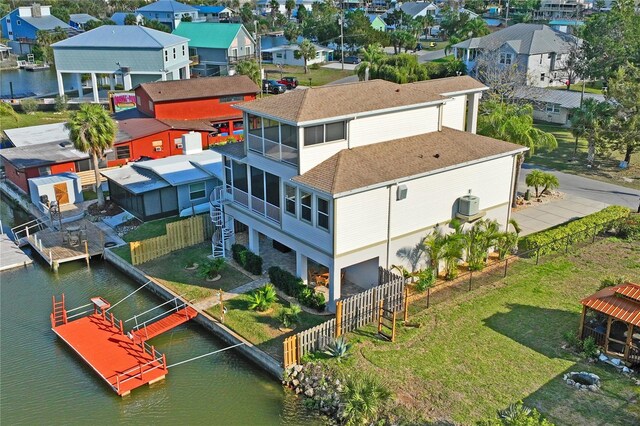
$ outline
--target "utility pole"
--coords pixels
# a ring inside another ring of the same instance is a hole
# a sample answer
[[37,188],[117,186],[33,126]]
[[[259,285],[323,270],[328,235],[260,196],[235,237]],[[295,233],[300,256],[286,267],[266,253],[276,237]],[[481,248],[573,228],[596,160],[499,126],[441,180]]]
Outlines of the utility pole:
[[341,4],[341,9],[340,26],[340,30],[341,50],[341,69],[344,70],[344,1],[342,1]]
[[[582,88],[580,102],[580,107],[578,108],[582,109],[583,105],[584,96],[585,92],[585,87],[588,79],[583,79],[582,82]],[[578,136],[576,136],[575,141],[574,154],[577,154],[578,144]]]
[[260,97],[262,97],[262,87],[263,73],[261,55],[261,37],[258,31],[257,21],[255,19],[254,21],[254,28],[257,47],[256,52],[257,50],[257,60],[259,68],[260,80],[259,85],[261,89],[260,93]]

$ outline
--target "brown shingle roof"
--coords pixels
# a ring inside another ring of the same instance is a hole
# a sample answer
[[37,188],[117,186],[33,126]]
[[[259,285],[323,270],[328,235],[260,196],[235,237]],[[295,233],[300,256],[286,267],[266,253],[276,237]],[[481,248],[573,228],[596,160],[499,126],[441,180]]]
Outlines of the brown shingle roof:
[[238,104],[237,107],[243,110],[275,117],[290,122],[298,123],[335,117],[346,116],[366,112],[409,106],[422,103],[439,101],[447,99],[441,94],[467,90],[484,90],[485,86],[472,78],[467,76],[425,81],[415,83],[399,84],[382,80],[375,80],[345,84],[331,85],[302,90],[295,90],[285,94]]
[[160,102],[191,99],[205,98],[246,94],[256,94],[261,90],[249,77],[242,75],[229,76],[197,78],[186,80],[164,81],[144,83],[140,84],[139,88],[145,91],[153,102]]
[[301,175],[293,178],[293,180],[327,193],[336,194],[423,174],[445,168],[451,167],[493,156],[527,150],[522,146],[470,133],[446,128],[439,132],[434,132],[343,150]]
[[640,327],[640,302],[636,299],[640,293],[640,285],[631,283],[628,283],[617,286],[605,288],[582,300],[581,302],[584,306],[603,313],[627,323]]

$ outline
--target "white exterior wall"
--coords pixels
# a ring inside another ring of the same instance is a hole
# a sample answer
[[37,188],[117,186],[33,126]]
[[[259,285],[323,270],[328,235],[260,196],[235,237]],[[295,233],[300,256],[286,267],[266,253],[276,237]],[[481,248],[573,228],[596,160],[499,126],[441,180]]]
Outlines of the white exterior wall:
[[382,114],[360,118],[351,121],[349,134],[350,140],[350,147],[356,147],[396,139],[437,131],[438,127],[438,105],[430,106],[392,113]]
[[[495,217],[503,226],[507,219],[513,167],[513,157],[509,156],[408,181],[402,182],[408,189],[407,196],[404,200],[396,201],[396,185],[391,185],[390,227],[389,234],[392,241],[399,240],[390,247],[390,257],[394,258],[398,248],[411,244],[413,234],[425,234],[429,228],[439,223],[445,223],[452,219],[457,211],[457,200],[471,189],[472,193],[480,198],[480,210],[486,210],[504,206],[497,210]],[[386,245],[387,236],[389,201],[389,188],[385,187],[347,196],[336,200],[336,254],[339,255],[371,246]],[[386,250],[381,256],[381,265],[386,266]]]
[[313,145],[306,147],[301,146],[299,153],[299,162],[300,174],[303,174],[317,165],[341,151],[348,148],[348,143],[346,139],[341,141],[330,142],[326,143]]
[[568,125],[568,112],[569,114],[568,108],[560,107],[560,113],[546,112],[546,106],[542,104],[542,109],[534,108],[533,115],[533,119],[553,123],[564,125]]
[[[281,197],[281,207],[282,215],[281,228],[288,233],[294,235],[299,239],[327,253],[333,253],[333,236],[331,232],[333,228],[333,215],[330,213],[330,232],[316,226],[317,214],[317,209],[316,194],[314,194],[312,210],[312,222],[311,224],[300,219],[300,208],[298,204],[298,217],[295,217],[285,211],[285,204],[284,196]],[[328,196],[320,195],[320,197],[329,201],[329,212],[333,211],[332,200]],[[284,185],[281,189],[281,194],[284,194]],[[306,192],[313,192],[303,188]]]
[[465,124],[466,102],[467,95],[460,95],[454,97],[444,105],[442,123],[443,126],[462,131],[465,131]]

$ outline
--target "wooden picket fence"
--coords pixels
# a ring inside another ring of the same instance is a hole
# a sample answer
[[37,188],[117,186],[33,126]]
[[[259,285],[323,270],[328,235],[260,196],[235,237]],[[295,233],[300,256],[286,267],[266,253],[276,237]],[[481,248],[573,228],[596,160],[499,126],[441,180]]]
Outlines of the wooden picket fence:
[[380,301],[385,310],[398,312],[406,310],[407,294],[403,277],[399,276],[381,267],[379,267],[379,285],[350,297],[339,300],[336,304],[336,317],[323,323],[289,337],[284,342],[284,364],[285,368],[298,363],[305,354],[325,349],[333,339],[367,325],[378,321],[380,313]]
[[180,249],[204,242],[211,237],[213,230],[213,225],[208,215],[198,215],[179,221],[166,224],[166,234],[161,236],[139,241],[130,242],[130,248],[132,264],[137,265],[152,260]]

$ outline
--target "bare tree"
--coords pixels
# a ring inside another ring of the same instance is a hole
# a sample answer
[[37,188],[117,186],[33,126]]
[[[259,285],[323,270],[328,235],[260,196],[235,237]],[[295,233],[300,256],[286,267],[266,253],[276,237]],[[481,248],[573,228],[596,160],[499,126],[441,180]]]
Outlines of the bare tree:
[[490,88],[490,93],[498,96],[501,101],[514,101],[521,98],[525,95],[531,81],[524,68],[518,61],[516,53],[508,57],[503,50],[502,52],[499,46],[489,46],[478,51],[475,67],[472,71],[478,79]]

